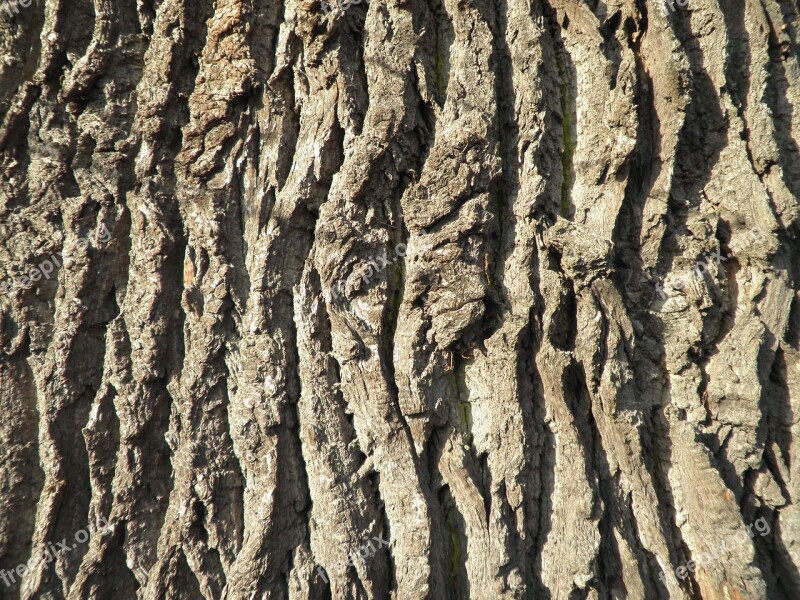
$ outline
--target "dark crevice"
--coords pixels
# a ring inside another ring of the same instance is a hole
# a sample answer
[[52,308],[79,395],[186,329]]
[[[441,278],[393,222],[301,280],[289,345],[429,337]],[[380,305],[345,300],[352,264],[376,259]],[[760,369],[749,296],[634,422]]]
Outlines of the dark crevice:
[[449,533],[449,540],[444,540],[449,554],[449,587],[447,597],[456,600],[465,600],[471,597],[469,592],[470,586],[466,568],[467,550],[466,524],[463,517],[458,510],[454,499],[447,485],[443,485],[438,494],[439,503],[443,508],[446,526]]
[[[667,234],[661,242],[657,271],[663,274],[669,270],[673,262],[682,252],[686,242],[689,213],[701,204],[700,194],[710,179],[712,171],[719,159],[721,150],[727,145],[729,123],[722,111],[720,101],[713,82],[705,70],[703,52],[699,45],[693,42],[695,36],[683,11],[670,14],[670,23],[690,65],[689,101],[684,120],[679,133],[672,185],[668,199],[668,210],[665,216]],[[672,445],[669,420],[664,407],[654,406],[650,416],[650,430],[653,435],[642,438],[643,447],[649,451],[644,455],[657,457],[653,465],[648,465],[658,496],[663,529],[670,541],[671,564],[682,564],[688,554],[688,547],[683,541],[676,519],[675,503],[665,465],[672,464]],[[658,342],[660,369],[665,373],[670,371],[664,363],[666,354],[665,341]],[[653,335],[662,341],[665,329],[662,324],[653,321]],[[704,320],[704,328],[712,326],[709,321],[719,318],[714,314]],[[698,354],[694,360],[703,362]],[[666,390],[666,396],[673,392]]]
[[[519,131],[515,113],[516,95],[514,88],[511,52],[507,40],[508,24],[508,8],[506,0],[495,0],[495,13],[492,25],[493,43],[491,62],[495,67],[494,90],[498,114],[497,131],[501,168],[501,175],[489,184],[489,207],[493,216],[484,237],[486,292],[482,322],[476,326],[479,332],[475,334],[479,347],[501,327],[510,308],[505,281],[506,262],[514,248],[517,222],[513,210],[519,185],[519,161],[517,154]],[[470,334],[466,332],[464,342],[468,348],[476,343],[469,339]]]
[[[541,490],[538,505],[538,521],[532,546],[533,546],[534,566],[529,572],[532,587],[535,597],[549,600],[553,596],[542,580],[541,575],[543,571],[542,553],[552,529],[553,500],[555,491],[556,452],[556,438],[549,424],[545,421],[542,427],[543,428],[540,458],[539,483]],[[544,412],[544,391],[540,389],[537,396],[541,401],[541,412]]]
[[132,598],[137,597],[140,587],[131,570],[127,567],[124,550],[125,527],[117,527],[112,534],[108,535],[99,569],[93,569],[85,580],[80,581],[80,585],[73,589],[73,594],[78,597],[91,598]]
[[676,257],[680,254],[684,244],[684,237],[688,236],[687,223],[690,210],[696,209],[700,204],[700,194],[709,181],[714,167],[718,162],[722,149],[728,144],[729,120],[722,111],[721,102],[714,85],[704,66],[704,54],[700,46],[691,41],[696,37],[689,27],[689,22],[681,17],[674,22],[675,35],[681,43],[690,66],[690,97],[686,112],[686,117],[679,132],[673,181],[669,196],[666,220],[668,233],[662,243],[659,253],[658,270],[662,273],[668,271]]
[[[573,158],[577,142],[577,114],[576,110],[577,88],[577,73],[575,65],[566,47],[562,33],[562,25],[558,24],[558,12],[551,6],[548,0],[544,0],[542,12],[551,43],[550,44],[558,75],[559,99],[559,111],[553,114],[561,128],[558,151],[561,157],[560,194],[558,213],[563,218],[572,219],[575,208],[571,201],[571,191],[575,181],[575,171]],[[565,13],[563,20],[563,30],[568,28],[569,20]]]
[[[567,282],[568,286],[565,293],[562,297],[562,301],[557,306],[551,318],[551,324],[547,332],[548,338],[555,348],[565,351],[574,351],[578,332],[577,313],[577,304],[574,290],[571,282]],[[553,249],[552,252],[557,255],[557,251]],[[556,263],[561,262],[557,258]]]
[[187,600],[205,598],[205,596],[202,592],[200,582],[190,567],[183,551],[178,550],[175,562],[174,573],[175,574],[158,586],[161,590],[180,590],[180,594],[179,598]]
[[[636,142],[630,158],[629,174],[622,202],[612,235],[614,247],[615,282],[623,297],[628,299],[628,307],[643,317],[647,318],[643,311],[635,311],[637,306],[649,306],[655,289],[653,284],[642,286],[651,277],[643,272],[640,250],[636,241],[641,238],[644,206],[662,169],[659,157],[661,150],[660,122],[655,106],[654,83],[644,64],[637,44],[632,49],[635,61],[637,82],[635,93],[637,120]],[[641,13],[646,15],[646,7],[638,6]],[[646,16],[641,19],[646,24]],[[638,0],[639,4],[643,4],[643,0]]]
[[[355,521],[369,528],[373,523],[386,523],[386,517],[379,491],[380,475],[373,467],[361,472],[368,458],[361,450],[353,423],[352,414],[346,413],[347,405],[339,389],[341,383],[340,368],[333,355],[330,319],[323,302],[319,308],[316,345],[312,350],[327,358],[324,366],[329,386],[334,390],[331,394],[331,404],[314,409],[314,414],[320,414],[322,423],[311,425],[318,433],[323,444],[330,443],[326,431],[332,428],[341,432],[345,446],[345,454],[336,459],[342,461],[346,473],[358,474],[353,477],[357,490],[353,490],[357,506],[352,509],[356,512]],[[373,556],[369,561],[374,568],[369,571],[377,576],[374,579],[366,582],[371,590],[381,590],[390,585],[388,581],[389,574],[382,578],[384,571],[377,557]],[[308,286],[305,292],[313,297],[320,297],[322,293],[319,275],[313,268],[308,274]],[[309,503],[304,516],[306,543],[310,546],[310,522],[312,505]],[[349,568],[348,573],[354,585],[363,587],[355,570]],[[324,447],[311,447],[312,452],[324,451]],[[303,454],[303,472],[309,474]],[[314,390],[306,391],[306,397],[314,396]],[[362,502],[360,493],[366,500],[366,506]],[[387,548],[387,560],[392,561]],[[382,531],[388,530],[385,524]],[[391,564],[386,570],[391,571]],[[300,413],[297,417],[299,423]]]
[[[682,537],[681,531],[677,524],[677,515],[675,499],[666,466],[672,464],[672,441],[669,436],[670,426],[663,407],[659,406],[652,406],[646,428],[651,434],[647,436],[642,436],[641,440],[644,457],[653,457],[652,461],[647,460],[645,465],[652,480],[656,495],[659,501],[658,513],[662,530],[669,551],[668,564],[685,564],[687,549]],[[663,585],[658,581],[659,586]]]
[[[761,414],[765,416],[759,424],[763,431],[758,439],[763,439],[763,461],[760,473],[771,476],[780,490],[782,498],[787,502],[791,502],[791,492],[781,473],[791,473],[791,445],[793,414],[789,389],[786,357],[783,349],[779,346],[775,352],[769,352],[769,380],[764,384],[760,405]],[[754,537],[760,568],[768,587],[769,597],[777,597],[781,594],[786,598],[792,597],[792,592],[800,588],[800,572],[789,556],[779,536],[773,534],[771,538],[763,539],[761,535]],[[754,508],[765,507],[769,512],[767,518],[771,522],[770,533],[774,531],[776,518],[780,508],[755,495],[753,490]],[[746,514],[752,519],[756,518],[755,510],[749,510]],[[774,446],[781,452],[780,458],[774,454]],[[783,464],[777,464],[782,458]],[[754,490],[754,486],[747,488]]]
[[435,29],[434,33],[435,39],[434,72],[434,78],[436,85],[437,96],[440,106],[444,106],[447,94],[450,72],[450,48],[455,38],[455,35],[451,19],[447,16],[441,0],[433,0],[433,18]]
[[[770,371],[769,380],[762,395],[763,411],[768,424],[765,445],[768,448],[772,442],[779,448],[784,461],[786,472],[791,470],[792,422],[793,413],[789,390],[788,367],[784,350],[778,347],[775,353],[773,363]],[[778,475],[779,483],[782,478]]]
[[208,516],[207,508],[203,502],[195,498],[191,507],[193,519],[188,531],[187,542],[194,546],[201,559],[202,572],[208,588],[216,599],[221,597],[221,593],[225,586],[225,577],[219,553],[215,548],[209,546],[209,537],[206,527]]
[[[791,74],[787,72],[786,61],[791,59],[784,40],[791,35],[791,29],[784,23],[775,23],[770,20],[770,11],[764,10],[770,27],[768,36],[770,61],[768,65],[767,89],[764,97],[768,104],[774,121],[773,136],[778,148],[784,183],[794,198],[800,197],[800,153],[793,135],[797,135],[792,126],[794,109],[788,99],[788,92],[791,85],[790,81],[797,71],[793,69]],[[784,215],[776,211],[776,217],[785,227],[789,224],[783,222]],[[792,58],[797,61],[797,54]]]
[[564,392],[564,399],[567,407],[570,412],[575,427],[579,433],[581,448],[581,453],[586,459],[582,467],[583,471],[582,475],[595,495],[597,492],[597,481],[596,466],[592,464],[595,456],[594,442],[601,439],[593,418],[591,396],[589,391],[585,367],[572,361],[563,374],[562,381],[562,388]]
[[[58,331],[56,338],[68,335],[71,339],[65,362],[51,382],[56,388],[50,396],[56,400],[47,419],[48,433],[55,447],[51,486],[45,493],[55,495],[55,508],[50,539],[72,538],[75,533],[88,527],[91,500],[90,453],[83,432],[88,422],[97,392],[101,389],[110,323],[116,318],[120,311],[116,298],[114,282],[109,278],[92,274],[82,280],[76,294],[80,307],[94,307],[94,310],[78,309],[67,318],[68,329]],[[64,576],[68,584],[72,583],[77,575],[81,561],[88,549],[87,544],[79,544],[64,558],[65,566]],[[56,579],[60,576],[49,570],[44,575],[41,591],[57,587]],[[102,273],[102,256],[89,257],[89,273]],[[87,218],[95,218],[93,206]]]

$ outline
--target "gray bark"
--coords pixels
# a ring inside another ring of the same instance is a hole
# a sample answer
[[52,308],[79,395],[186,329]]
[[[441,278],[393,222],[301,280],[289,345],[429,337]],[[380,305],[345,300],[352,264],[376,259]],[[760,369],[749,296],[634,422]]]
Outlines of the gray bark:
[[[795,599],[800,593],[800,75],[797,0],[689,0],[684,7],[655,0],[377,0],[328,11],[316,0],[37,0],[0,16],[0,545],[0,598],[18,599],[623,599]],[[72,546],[47,563],[34,558],[63,539]]]

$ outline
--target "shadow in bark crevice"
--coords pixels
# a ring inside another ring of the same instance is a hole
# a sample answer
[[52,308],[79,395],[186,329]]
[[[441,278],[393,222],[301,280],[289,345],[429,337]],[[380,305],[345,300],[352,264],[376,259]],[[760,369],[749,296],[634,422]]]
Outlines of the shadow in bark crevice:
[[446,483],[438,492],[439,505],[443,507],[446,526],[449,533],[449,542],[447,546],[450,558],[449,567],[449,581],[450,587],[448,597],[457,600],[465,600],[470,598],[470,585],[466,570],[467,550],[466,522],[458,510],[454,499]]
[[83,569],[85,576],[80,577],[72,591],[72,597],[89,598],[136,598],[140,588],[139,584],[127,564],[123,547],[125,540],[124,528],[120,522],[113,533],[103,540],[103,548],[99,560],[93,561]]
[[[772,22],[770,12],[765,10],[765,15],[770,27],[768,37],[769,44],[768,53],[771,60],[767,66],[768,72],[766,93],[764,97],[774,120],[773,131],[773,138],[777,145],[783,174],[783,181],[795,199],[800,198],[800,151],[793,136],[800,132],[793,131],[793,114],[796,109],[789,100],[788,95],[790,83],[797,71],[796,67],[789,74],[783,62],[787,59],[791,59],[784,50],[783,45],[778,39],[778,31],[782,31],[785,23],[777,24]],[[784,223],[780,213],[776,212],[775,217],[786,228],[790,223]],[[800,243],[794,241],[794,249],[800,248]],[[798,61],[795,53],[794,60]],[[791,32],[793,28],[786,28]]]
[[[703,49],[693,41],[695,37],[688,18],[681,12],[671,14],[669,21],[689,63],[690,95],[685,118],[678,136],[672,184],[668,199],[668,210],[665,216],[667,225],[665,236],[661,241],[656,271],[664,274],[670,270],[683,248],[682,238],[687,235],[688,212],[700,206],[700,194],[711,178],[712,170],[719,160],[722,149],[727,145],[729,124],[721,109],[721,104],[713,82],[704,67]],[[671,561],[675,564],[682,564],[690,553],[676,521],[675,504],[669,477],[664,466],[672,462],[672,440],[670,436],[670,424],[661,405],[652,410],[650,431],[656,433],[650,441],[646,436],[642,443],[653,442],[653,456],[662,457],[652,465],[651,475],[661,498],[665,497],[664,510],[659,512],[665,521],[669,517],[670,523],[663,522],[664,531],[672,531]],[[660,366],[663,373],[669,373],[666,363],[667,352],[664,326],[653,322],[656,344],[660,350]],[[690,573],[688,580],[692,589],[697,590],[696,578]],[[667,398],[665,405],[672,404],[670,389],[663,391]],[[707,379],[705,372],[701,369],[701,387]]]
[[[765,386],[762,399],[769,424],[765,444],[765,460],[768,470],[780,487],[784,499],[791,499],[791,494],[788,488],[788,482],[783,481],[781,473],[783,469],[776,464],[779,459],[771,450],[771,442],[780,448],[784,461],[784,469],[788,470],[792,466],[789,460],[791,453],[791,427],[797,416],[792,409],[788,378],[788,366],[784,350],[779,347],[776,352],[770,375],[770,385]],[[771,522],[772,547],[767,543],[756,544],[759,557],[764,562],[775,566],[777,588],[781,590],[785,598],[791,598],[793,593],[800,588],[800,574],[776,525],[780,515],[781,507],[774,510],[766,510]]]

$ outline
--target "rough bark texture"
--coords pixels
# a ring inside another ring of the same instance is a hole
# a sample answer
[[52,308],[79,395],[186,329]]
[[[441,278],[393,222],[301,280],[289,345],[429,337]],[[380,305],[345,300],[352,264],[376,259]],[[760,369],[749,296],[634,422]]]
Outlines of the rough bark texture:
[[[1,598],[205,599],[796,599],[800,594],[800,199],[800,25],[797,0],[689,0],[686,7],[648,0],[378,0],[325,13],[317,0],[37,0],[11,17],[0,15],[0,283],[10,284],[0,298],[0,568],[10,572],[52,544],[106,518],[111,528],[0,586]],[[64,258],[49,277],[21,278],[58,252]]]

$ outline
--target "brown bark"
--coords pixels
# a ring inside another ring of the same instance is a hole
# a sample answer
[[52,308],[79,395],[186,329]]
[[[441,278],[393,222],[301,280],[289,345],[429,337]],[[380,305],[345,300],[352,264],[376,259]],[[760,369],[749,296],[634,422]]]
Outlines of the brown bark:
[[[689,0],[685,7],[651,0],[387,0],[323,10],[317,0],[38,0],[0,17],[0,526],[0,598],[93,599],[612,599],[792,599],[800,596],[800,205],[798,7],[796,0]],[[63,539],[71,546],[47,563],[34,558]]]

